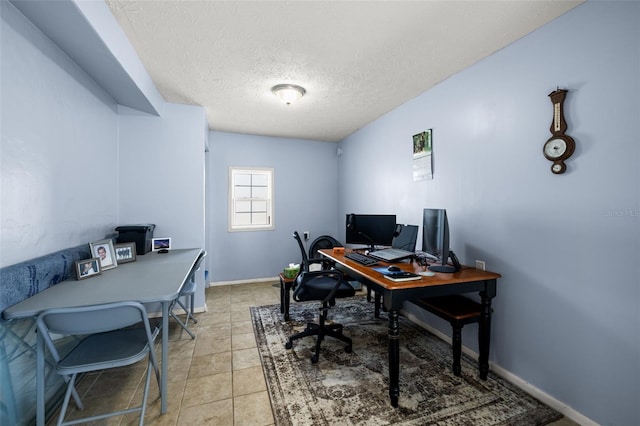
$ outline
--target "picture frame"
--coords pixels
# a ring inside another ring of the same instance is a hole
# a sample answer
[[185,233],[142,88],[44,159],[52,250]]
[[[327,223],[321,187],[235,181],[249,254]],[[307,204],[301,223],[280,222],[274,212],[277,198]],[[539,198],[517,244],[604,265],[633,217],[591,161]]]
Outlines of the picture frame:
[[116,260],[118,264],[121,264],[136,261],[136,242],[130,242],[126,243],[118,244],[114,245],[115,255]]
[[433,179],[433,138],[432,129],[428,129],[424,131],[413,135],[413,160],[412,169],[414,181],[425,181]]
[[432,129],[428,129],[420,133],[413,135],[413,153],[414,157],[420,156],[427,155],[431,154],[432,150]]
[[80,260],[75,262],[77,276],[77,280],[81,280],[93,277],[99,275],[101,275],[102,271],[100,267],[100,263],[99,258],[90,258],[88,259]]
[[101,271],[104,271],[115,268],[118,266],[114,249],[113,241],[110,239],[105,239],[90,243],[90,249],[92,256],[99,259],[100,267]]
[[162,238],[153,238],[152,241],[152,251],[161,252],[166,252],[171,249],[171,238],[169,237],[164,237]]

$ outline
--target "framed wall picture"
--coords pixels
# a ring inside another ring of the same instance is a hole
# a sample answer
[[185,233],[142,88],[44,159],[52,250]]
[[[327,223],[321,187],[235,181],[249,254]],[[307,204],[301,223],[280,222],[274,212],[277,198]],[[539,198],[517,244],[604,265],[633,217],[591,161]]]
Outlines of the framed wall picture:
[[169,250],[171,249],[171,238],[169,237],[164,237],[162,238],[153,238],[152,241],[152,251],[156,251],[161,253],[165,253]]
[[131,242],[127,243],[118,244],[114,245],[115,255],[117,263],[119,264],[136,261],[136,246],[135,242]]
[[90,249],[93,256],[99,259],[100,267],[102,271],[103,271],[117,267],[117,262],[115,253],[113,243],[111,239],[102,240],[90,243]]
[[428,129],[420,133],[413,135],[413,173],[414,181],[433,180],[433,159],[432,154],[433,150],[432,141],[432,129]]
[[86,279],[101,274],[100,263],[98,258],[92,258],[90,259],[81,260],[75,262],[77,275],[78,280]]

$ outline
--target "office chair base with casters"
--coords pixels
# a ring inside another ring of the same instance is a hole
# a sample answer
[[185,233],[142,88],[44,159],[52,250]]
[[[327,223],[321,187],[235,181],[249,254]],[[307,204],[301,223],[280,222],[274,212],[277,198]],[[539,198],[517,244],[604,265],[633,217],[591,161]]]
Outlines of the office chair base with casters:
[[345,352],[350,354],[352,351],[352,339],[343,334],[343,324],[326,324],[327,316],[327,312],[329,308],[328,303],[324,301],[322,309],[321,307],[320,323],[307,323],[306,329],[290,337],[285,345],[285,349],[292,349],[294,340],[310,336],[317,336],[315,351],[311,358],[311,362],[314,364],[318,362],[321,343],[324,339],[327,336],[335,338],[346,343]]

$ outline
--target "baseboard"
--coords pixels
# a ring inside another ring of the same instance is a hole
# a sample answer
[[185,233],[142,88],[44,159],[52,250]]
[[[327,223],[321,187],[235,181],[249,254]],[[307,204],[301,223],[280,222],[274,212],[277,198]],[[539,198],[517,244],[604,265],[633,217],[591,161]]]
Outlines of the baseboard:
[[[507,370],[490,361],[490,370],[494,373],[522,390],[565,416],[575,422],[583,426],[599,426],[599,424],[583,415],[564,403],[558,400],[526,381]],[[451,345],[451,337],[430,325],[425,323],[412,313],[402,310],[401,312],[407,319],[425,329]],[[465,354],[478,361],[478,353],[463,345],[462,350]]]
[[[147,315],[150,318],[161,318],[162,316],[162,312],[158,311],[154,312],[148,312]],[[203,313],[208,311],[206,304],[204,306],[195,308],[193,313]],[[176,313],[176,315],[185,315],[185,311],[180,308],[177,308],[172,311]]]
[[248,284],[265,283],[270,282],[274,282],[279,283],[279,276],[274,277],[269,277],[254,279],[241,280],[227,281],[209,282],[207,286],[208,287],[224,286],[229,285]]

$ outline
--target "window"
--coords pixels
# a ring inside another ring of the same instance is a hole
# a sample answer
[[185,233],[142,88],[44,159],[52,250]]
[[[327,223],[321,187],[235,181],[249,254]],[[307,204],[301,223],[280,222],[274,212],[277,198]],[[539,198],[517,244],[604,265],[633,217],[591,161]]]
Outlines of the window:
[[273,211],[273,169],[249,168],[240,168],[230,167],[229,172],[229,192],[230,196],[229,205],[229,231],[255,230],[274,230]]

